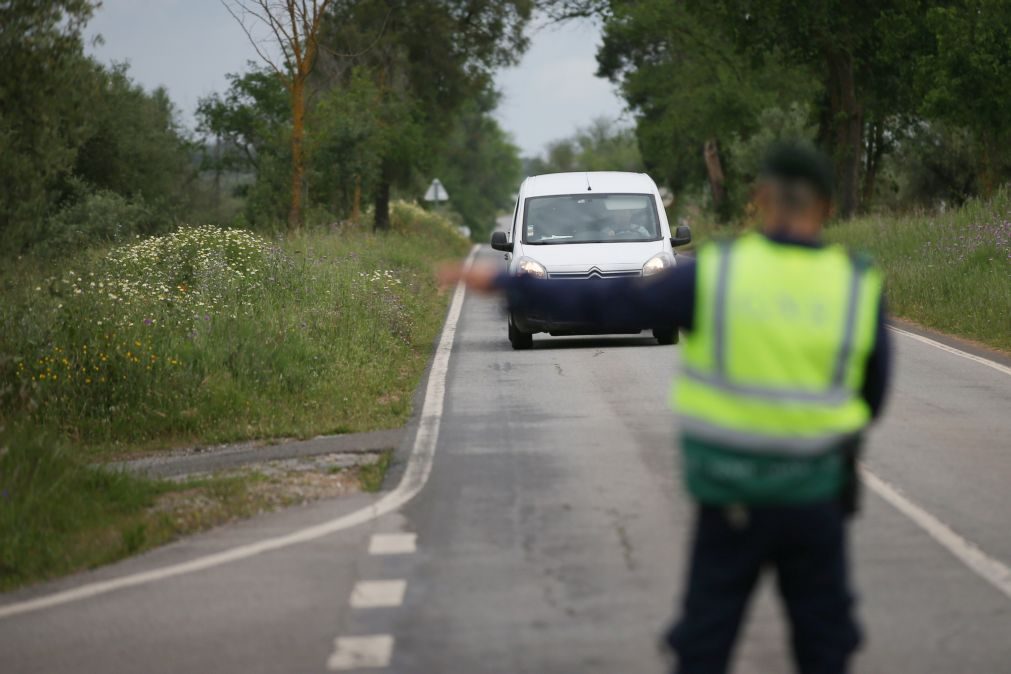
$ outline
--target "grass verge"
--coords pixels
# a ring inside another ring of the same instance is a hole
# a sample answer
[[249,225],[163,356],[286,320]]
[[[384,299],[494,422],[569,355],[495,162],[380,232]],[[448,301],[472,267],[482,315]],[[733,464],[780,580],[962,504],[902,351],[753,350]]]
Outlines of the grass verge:
[[7,435],[0,444],[0,561],[0,591],[106,564],[163,544],[181,536],[282,507],[361,490],[374,490],[380,484],[389,458],[377,457],[361,466],[300,470],[255,467],[237,472],[182,481],[151,480],[82,463],[79,456],[58,441],[22,433]]
[[314,497],[380,488],[391,456],[379,455],[373,464],[281,476],[251,472],[179,482],[149,480],[93,467],[94,462],[153,452],[166,447],[371,430],[401,426],[410,414],[410,401],[442,322],[448,297],[437,288],[432,271],[437,261],[461,258],[468,246],[449,222],[410,204],[393,204],[390,233],[377,236],[366,230],[310,231],[274,242],[244,231],[202,227],[111,248],[82,251],[55,269],[34,260],[10,260],[0,267],[0,591],[120,559],[194,531]]
[[446,221],[407,204],[395,204],[392,233],[380,236],[352,229],[337,233],[313,231],[275,243],[236,229],[196,228],[70,259],[61,269],[38,269],[26,260],[0,276],[0,426],[27,426],[43,429],[95,458],[120,457],[172,446],[220,443],[256,438],[297,437],[397,427],[406,421],[413,392],[443,318],[447,298],[434,284],[433,263],[461,256],[468,246]]
[[870,252],[885,273],[887,300],[892,313],[929,327],[977,340],[1006,351],[1011,350],[1011,191],[1004,189],[988,200],[971,200],[958,209],[944,213],[860,218],[830,227],[827,232],[828,239]]

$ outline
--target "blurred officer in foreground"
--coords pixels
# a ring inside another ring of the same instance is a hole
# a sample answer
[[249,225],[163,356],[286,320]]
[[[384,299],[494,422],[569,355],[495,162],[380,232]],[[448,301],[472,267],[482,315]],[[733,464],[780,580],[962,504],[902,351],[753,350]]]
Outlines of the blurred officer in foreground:
[[767,155],[755,193],[763,224],[761,232],[700,246],[695,264],[678,266],[658,277],[601,282],[545,280],[504,275],[489,266],[445,274],[448,281],[460,273],[473,290],[504,292],[512,309],[605,326],[625,324],[647,317],[658,325],[677,325],[684,334],[681,373],[670,399],[679,413],[686,485],[698,505],[683,615],[666,637],[682,673],[725,673],[748,601],[763,569],[772,567],[791,623],[794,661],[800,673],[843,673],[861,640],[848,573],[846,519],[856,508],[856,457],[862,433],[881,408],[890,360],[884,317],[881,275],[867,260],[820,240],[823,224],[831,212],[832,171],[825,157],[803,146],[781,145]]

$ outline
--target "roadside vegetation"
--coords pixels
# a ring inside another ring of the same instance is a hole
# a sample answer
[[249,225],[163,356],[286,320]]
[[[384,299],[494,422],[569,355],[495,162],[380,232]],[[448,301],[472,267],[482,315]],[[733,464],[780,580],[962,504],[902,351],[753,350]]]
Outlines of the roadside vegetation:
[[912,213],[904,215],[868,216],[837,224],[828,229],[828,239],[870,252],[885,273],[887,298],[890,313],[930,327],[977,340],[1011,352],[1011,189],[1004,188],[991,199],[972,199],[961,207],[942,213]]
[[[843,244],[851,249],[869,253],[885,274],[889,314],[941,331],[975,340],[1005,351],[1011,351],[1011,189],[1005,186],[990,199],[974,198],[959,207],[942,212],[914,211],[907,213],[882,213],[831,222],[825,233],[826,240]],[[748,215],[729,223],[719,223],[697,204],[681,204],[675,215],[691,226],[695,243],[723,236],[731,236],[756,224]]]
[[468,244],[446,220],[400,202],[392,207],[392,232],[382,237],[352,226],[337,233],[316,230],[274,241],[246,231],[211,227],[182,228],[172,233],[67,258],[62,266],[43,268],[25,263],[4,272],[0,313],[0,425],[44,428],[97,459],[165,447],[225,442],[250,438],[295,437],[396,427],[406,421],[413,391],[442,320],[445,304],[431,273],[433,260],[459,258]]
[[391,458],[388,452],[353,468],[337,467],[324,473],[270,476],[254,471],[178,482],[151,480],[101,468],[95,463],[171,447],[259,438],[296,437],[397,427],[407,420],[414,391],[443,318],[447,296],[436,288],[431,271],[434,260],[459,258],[469,245],[449,221],[409,203],[391,205],[391,231],[378,236],[366,228],[349,226],[339,232],[317,229],[275,240],[237,229],[195,227],[68,257],[63,268],[40,268],[27,259],[0,275],[0,536],[0,590],[113,561],[217,524],[313,498],[380,489]]
[[94,567],[154,548],[177,538],[241,518],[318,499],[377,489],[388,462],[387,454],[370,457],[359,465],[322,470],[274,469],[260,466],[220,475],[203,476],[177,481],[144,479],[124,472],[113,472],[85,463],[85,458],[63,439],[29,431],[16,432],[0,432],[0,556],[0,591]]

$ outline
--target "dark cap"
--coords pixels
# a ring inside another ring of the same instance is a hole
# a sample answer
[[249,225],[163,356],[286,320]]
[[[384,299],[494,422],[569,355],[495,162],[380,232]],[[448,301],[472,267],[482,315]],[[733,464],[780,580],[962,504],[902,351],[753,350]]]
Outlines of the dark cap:
[[789,183],[801,183],[807,185],[820,197],[829,203],[833,196],[834,177],[831,162],[823,153],[807,144],[799,142],[779,142],[770,147],[761,165],[760,178],[777,180]]

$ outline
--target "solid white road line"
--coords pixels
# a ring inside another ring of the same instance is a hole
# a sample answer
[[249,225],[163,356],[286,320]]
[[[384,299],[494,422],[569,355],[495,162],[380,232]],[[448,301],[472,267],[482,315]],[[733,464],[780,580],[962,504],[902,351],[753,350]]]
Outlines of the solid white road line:
[[394,638],[390,635],[371,635],[358,637],[336,637],[335,642],[335,649],[327,661],[327,668],[332,671],[338,671],[369,668],[384,668],[388,666],[391,659],[394,642]]
[[860,465],[860,471],[863,481],[881,497],[910,519],[931,537],[960,560],[977,575],[1011,598],[1011,570],[1001,562],[991,557],[918,505],[903,496],[897,488],[875,474],[865,465]]
[[[862,479],[871,489],[912,521],[977,575],[1011,598],[1011,569],[998,560],[991,557],[918,505],[907,498],[894,486],[874,473],[866,464],[861,464],[860,471]],[[1011,375],[1011,368],[985,358],[977,356],[915,333],[892,326],[888,326],[893,332],[985,366],[1007,375]]]
[[961,357],[983,365],[1002,373],[1011,376],[1011,368],[996,362],[958,349],[921,335],[892,326],[888,326],[890,330],[901,335]]
[[416,543],[417,535],[413,533],[399,533],[395,534],[376,534],[371,537],[368,548],[368,553],[372,555],[387,555],[408,554],[416,552]]
[[[396,488],[371,505],[338,518],[284,535],[266,539],[172,565],[102,581],[90,583],[67,590],[25,601],[0,606],[0,619],[72,602],[119,590],[211,568],[310,541],[356,526],[397,510],[419,493],[430,476],[443,410],[448,368],[466,287],[461,283],[455,288],[445,323],[433,359],[412,452],[401,480]],[[471,265],[479,247],[475,244],[465,264]]]
[[352,591],[350,598],[350,604],[352,608],[366,608],[399,607],[403,602],[407,584],[406,580],[383,580],[381,581],[358,581]]

